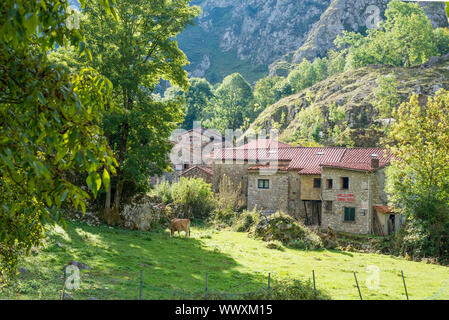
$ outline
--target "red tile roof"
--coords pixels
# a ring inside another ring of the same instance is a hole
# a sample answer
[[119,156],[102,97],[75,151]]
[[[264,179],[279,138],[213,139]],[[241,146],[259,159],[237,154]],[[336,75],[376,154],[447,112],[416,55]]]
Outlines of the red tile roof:
[[205,172],[205,173],[209,175],[213,175],[213,169],[211,167],[205,166],[201,166],[197,165],[188,169],[181,173],[181,175],[183,175],[191,171],[196,168],[201,170]]
[[278,141],[274,139],[255,139],[250,141],[246,144],[242,146],[236,147],[236,149],[273,149],[286,148],[290,148],[293,146]]
[[392,155],[385,150],[387,149],[375,148],[353,148],[331,147],[287,147],[272,150],[270,149],[238,149],[238,148],[218,150],[214,156],[215,159],[249,160],[250,161],[290,161],[287,170],[298,170],[300,174],[321,174],[321,168],[322,166],[371,172],[378,169],[371,167],[371,158],[379,158],[379,169],[389,165]]

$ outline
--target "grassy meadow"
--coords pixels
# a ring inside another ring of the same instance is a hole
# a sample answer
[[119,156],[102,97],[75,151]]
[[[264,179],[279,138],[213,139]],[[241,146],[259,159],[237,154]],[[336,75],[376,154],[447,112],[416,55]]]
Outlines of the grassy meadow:
[[[168,229],[151,232],[139,232],[104,226],[97,227],[79,223],[68,222],[66,231],[58,226],[49,231],[45,247],[26,258],[20,267],[24,269],[12,289],[0,291],[0,299],[59,299],[63,284],[63,266],[73,260],[87,264],[90,270],[80,270],[80,289],[67,291],[76,299],[138,299],[140,273],[143,269],[143,299],[167,299],[188,298],[188,293],[204,290],[206,273],[208,273],[208,290],[230,293],[237,293],[253,291],[267,286],[268,272],[272,279],[289,278],[310,280],[314,269],[317,288],[323,290],[333,299],[359,299],[353,273],[356,272],[364,299],[405,299],[401,270],[405,273],[409,299],[449,299],[449,283],[445,286],[449,273],[449,267],[409,261],[402,258],[383,255],[327,250],[306,251],[284,247],[280,250],[266,248],[266,242],[250,238],[246,233],[219,231],[203,226],[194,226],[191,231],[191,238],[170,238]],[[379,287],[370,289],[366,286],[370,275],[366,267],[375,265],[379,268]]]

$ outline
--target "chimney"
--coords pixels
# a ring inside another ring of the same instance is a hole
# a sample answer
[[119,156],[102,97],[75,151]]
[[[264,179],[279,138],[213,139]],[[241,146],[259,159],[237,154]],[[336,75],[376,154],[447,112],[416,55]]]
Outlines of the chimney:
[[372,169],[376,169],[379,168],[379,158],[375,157],[372,157],[371,160],[371,167]]

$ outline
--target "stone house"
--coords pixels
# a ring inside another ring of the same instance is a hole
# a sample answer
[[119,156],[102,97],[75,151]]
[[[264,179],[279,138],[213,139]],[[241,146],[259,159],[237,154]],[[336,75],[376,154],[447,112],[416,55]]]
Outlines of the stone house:
[[[223,144],[223,138],[221,134],[213,130],[206,129],[201,127],[197,127],[190,130],[179,129],[174,131],[169,141],[173,146],[170,155],[170,169],[159,176],[153,176],[150,180],[150,185],[155,185],[164,180],[170,183],[178,181],[181,176],[190,177],[201,177],[210,182],[211,182],[210,174],[212,169],[210,165],[211,160],[210,155],[217,148],[221,149]],[[194,168],[194,170],[189,170]]]
[[214,154],[212,183],[216,192],[221,177],[226,174],[234,183],[242,185],[242,195],[249,210],[256,208],[266,212],[282,211],[287,213],[309,225],[316,225],[323,229],[331,226],[334,230],[353,233],[386,235],[400,228],[400,219],[387,206],[387,196],[384,190],[385,184],[385,169],[390,163],[391,155],[385,149],[375,148],[300,147],[283,146],[285,147],[252,149],[244,148],[223,149]]
[[180,174],[180,177],[191,178],[199,178],[203,179],[206,183],[212,184],[212,180],[213,174],[212,168],[208,166],[193,166]]

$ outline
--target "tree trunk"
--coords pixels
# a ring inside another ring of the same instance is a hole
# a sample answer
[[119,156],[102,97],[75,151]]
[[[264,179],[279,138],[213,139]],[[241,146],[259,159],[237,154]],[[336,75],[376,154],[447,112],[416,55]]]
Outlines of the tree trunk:
[[[111,209],[111,185],[112,181],[111,180],[106,191],[105,209],[105,212],[104,217],[108,219],[109,215],[110,217]],[[110,173],[109,170],[108,171],[107,169],[108,173]]]
[[118,164],[116,180],[117,180],[116,185],[115,196],[114,198],[115,210],[117,214],[119,213],[121,193],[122,191],[123,183],[121,175],[121,167],[125,159],[126,154],[128,135],[129,125],[126,121],[122,126],[121,131],[122,129],[121,136],[120,147],[119,151],[118,160]]

